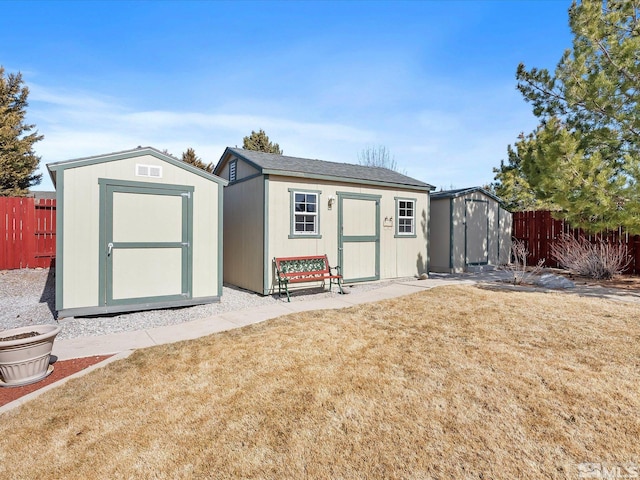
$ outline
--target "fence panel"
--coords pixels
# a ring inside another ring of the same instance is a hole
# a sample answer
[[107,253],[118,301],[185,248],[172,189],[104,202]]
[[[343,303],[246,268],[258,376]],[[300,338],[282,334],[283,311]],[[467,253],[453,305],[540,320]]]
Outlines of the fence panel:
[[26,268],[47,267],[52,266],[55,258],[55,230],[56,202],[52,199],[39,199],[20,197],[0,197],[0,270]]
[[593,243],[601,240],[612,243],[619,243],[626,247],[631,261],[624,273],[633,274],[640,274],[640,235],[633,236],[624,232],[621,228],[601,234],[590,235],[577,228],[572,228],[566,221],[554,219],[550,211],[527,211],[513,213],[513,237],[524,242],[529,254],[527,261],[529,265],[536,265],[540,260],[544,260],[544,265],[548,267],[559,267],[558,262],[551,256],[551,247],[558,239],[562,233],[569,234],[577,238],[584,238]]
[[38,199],[35,203],[35,222],[33,258],[33,266],[40,267],[46,268],[50,266],[54,266],[56,253],[56,199]]

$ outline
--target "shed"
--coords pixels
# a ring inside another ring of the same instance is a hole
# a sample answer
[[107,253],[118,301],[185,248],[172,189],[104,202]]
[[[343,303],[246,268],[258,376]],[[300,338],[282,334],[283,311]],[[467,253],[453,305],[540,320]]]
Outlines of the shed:
[[56,189],[57,209],[56,309],[60,317],[110,313],[201,304],[219,301],[222,291],[222,221],[224,180],[150,147],[47,164]]
[[434,272],[459,273],[484,267],[510,263],[512,217],[511,213],[505,209],[500,199],[480,186],[470,188],[435,192],[431,194],[430,269]]
[[230,182],[224,189],[224,244],[224,281],[267,296],[277,284],[273,264],[274,257],[302,256],[327,254],[331,266],[340,265],[345,283],[411,276],[427,272],[428,252],[429,192],[433,189],[431,185],[388,169],[271,154],[235,148],[226,148],[213,172]]

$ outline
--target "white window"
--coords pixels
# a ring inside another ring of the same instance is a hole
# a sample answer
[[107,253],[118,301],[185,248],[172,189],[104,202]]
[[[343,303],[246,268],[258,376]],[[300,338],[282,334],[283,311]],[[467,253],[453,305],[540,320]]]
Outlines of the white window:
[[415,235],[415,200],[405,199],[397,199],[397,233],[399,236],[406,235]]
[[294,235],[317,235],[319,230],[318,227],[318,194],[305,192],[293,192],[294,202],[294,208],[293,231]]

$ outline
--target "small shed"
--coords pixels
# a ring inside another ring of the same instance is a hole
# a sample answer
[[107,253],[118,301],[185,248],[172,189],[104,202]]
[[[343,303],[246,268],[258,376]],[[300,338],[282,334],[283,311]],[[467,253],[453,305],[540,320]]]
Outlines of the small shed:
[[219,301],[222,291],[222,221],[224,180],[150,147],[47,164],[56,189],[57,209],[56,309],[59,317],[110,313],[201,304]]
[[511,247],[512,214],[504,208],[500,199],[480,186],[471,188],[434,192],[431,196],[430,257],[430,270],[436,272],[459,273],[487,266],[495,266],[509,263]]
[[331,266],[340,265],[345,283],[412,276],[428,272],[428,251],[429,193],[433,189],[431,185],[388,169],[271,154],[235,148],[226,148],[213,172],[230,182],[224,189],[224,281],[267,296],[277,285],[273,264],[274,257],[302,256],[327,254]]

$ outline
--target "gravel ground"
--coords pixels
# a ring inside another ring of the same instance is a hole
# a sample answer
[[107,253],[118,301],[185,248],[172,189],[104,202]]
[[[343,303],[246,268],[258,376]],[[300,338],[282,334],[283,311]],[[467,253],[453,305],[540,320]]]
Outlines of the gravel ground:
[[[0,271],[0,331],[11,328],[41,324],[61,324],[63,328],[57,338],[64,339],[102,335],[119,332],[141,330],[155,327],[178,324],[230,311],[287,301],[285,296],[281,298],[277,295],[263,296],[234,287],[224,286],[220,303],[188,307],[138,312],[108,316],[80,317],[73,317],[55,320],[55,285],[54,270],[44,269],[23,269]],[[308,301],[338,295],[335,291],[331,293],[314,288],[294,293],[291,298],[292,302]],[[395,281],[374,282],[345,287],[345,291],[352,293],[361,292],[382,287]],[[398,280],[414,280],[410,278]]]

